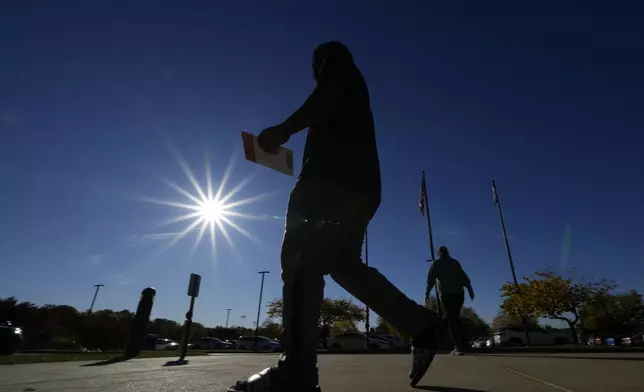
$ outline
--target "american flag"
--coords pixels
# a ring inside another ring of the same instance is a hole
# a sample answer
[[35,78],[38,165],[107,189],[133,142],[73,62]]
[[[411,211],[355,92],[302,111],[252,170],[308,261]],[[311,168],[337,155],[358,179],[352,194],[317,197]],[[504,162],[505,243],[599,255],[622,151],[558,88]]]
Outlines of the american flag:
[[418,203],[418,205],[421,215],[424,216],[425,208],[426,189],[426,185],[424,173],[423,172],[423,176],[421,186],[420,195]]

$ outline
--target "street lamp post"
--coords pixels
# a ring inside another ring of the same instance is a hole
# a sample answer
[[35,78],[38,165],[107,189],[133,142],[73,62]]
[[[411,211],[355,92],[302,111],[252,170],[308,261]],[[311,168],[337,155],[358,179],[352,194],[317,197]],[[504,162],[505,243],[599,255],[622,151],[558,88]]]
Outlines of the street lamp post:
[[229,308],[225,310],[227,310],[227,316],[226,321],[225,328],[228,328],[229,319],[231,310],[233,309]]
[[93,286],[96,288],[91,305],[88,311],[88,313],[92,313],[93,309],[97,296],[98,293],[101,287],[105,287],[104,286],[103,284],[97,284]]
[[256,352],[257,351],[259,351],[259,344],[258,340],[259,332],[259,322],[261,311],[262,299],[264,283],[265,275],[271,272],[269,271],[259,271],[261,272],[257,272],[262,275],[261,282],[259,300],[258,308],[257,317],[255,328]]

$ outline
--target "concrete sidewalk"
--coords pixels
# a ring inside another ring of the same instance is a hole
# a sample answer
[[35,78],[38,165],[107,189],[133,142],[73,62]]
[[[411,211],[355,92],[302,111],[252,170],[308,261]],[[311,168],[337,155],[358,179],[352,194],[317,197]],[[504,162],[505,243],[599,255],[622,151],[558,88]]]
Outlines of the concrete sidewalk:
[[[431,369],[419,385],[417,389],[440,392],[551,392],[644,391],[644,378],[642,374],[644,355],[620,357],[583,357],[480,355],[457,357],[438,355]],[[277,355],[241,355],[230,354],[189,358],[189,364],[181,366],[164,366],[168,359],[144,359],[104,366],[87,367],[83,362],[0,366],[0,391],[5,392],[45,391],[66,392],[99,391],[103,392],[120,391],[154,392],[165,391],[199,392],[203,391],[224,392],[237,379],[275,363]],[[409,355],[324,355],[319,358],[322,391],[332,392],[379,392],[412,391],[408,384]]]

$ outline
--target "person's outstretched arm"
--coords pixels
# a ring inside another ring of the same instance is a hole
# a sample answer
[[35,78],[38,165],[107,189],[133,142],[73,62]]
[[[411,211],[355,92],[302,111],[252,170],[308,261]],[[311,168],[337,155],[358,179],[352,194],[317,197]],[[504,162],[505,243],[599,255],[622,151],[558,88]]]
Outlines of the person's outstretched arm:
[[341,101],[344,91],[340,81],[330,75],[325,75],[323,71],[318,77],[317,86],[300,108],[296,110],[293,114],[280,125],[290,136],[308,127],[314,127],[327,118]]
[[335,96],[337,93],[334,88],[321,88],[318,86],[311,94],[300,108],[293,113],[289,118],[284,121],[281,125],[290,136],[308,127],[314,127],[329,115],[333,111],[333,106],[336,102]]
[[318,85],[300,108],[296,111],[286,120],[280,124],[263,130],[259,135],[257,140],[261,149],[265,151],[273,154],[277,153],[278,147],[286,143],[292,135],[308,127],[315,127],[327,118],[341,101],[344,95],[344,90],[341,83],[328,77],[324,80],[318,79]]

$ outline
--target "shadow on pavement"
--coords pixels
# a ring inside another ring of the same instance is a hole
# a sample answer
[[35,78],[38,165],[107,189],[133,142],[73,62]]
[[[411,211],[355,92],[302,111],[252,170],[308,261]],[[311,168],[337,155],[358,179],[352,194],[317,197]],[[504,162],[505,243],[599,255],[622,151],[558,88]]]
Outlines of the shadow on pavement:
[[120,356],[119,357],[115,357],[107,360],[97,362],[89,364],[80,365],[81,367],[102,366],[118,363],[126,361],[128,358]]
[[453,387],[435,386],[416,386],[415,389],[428,391],[439,392],[486,392],[486,391],[471,389],[457,388]]
[[186,360],[177,360],[175,361],[170,361],[166,362],[163,366],[167,367],[170,366],[179,366],[186,365],[190,362]]
[[613,356],[580,356],[550,355],[536,355],[514,354],[467,354],[470,356],[493,356],[512,357],[541,358],[564,359],[602,360],[625,361],[644,361],[644,356],[631,357],[629,356],[625,357]]

